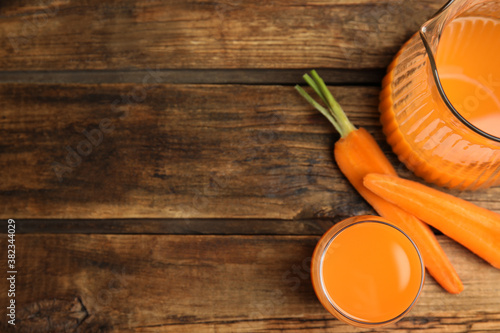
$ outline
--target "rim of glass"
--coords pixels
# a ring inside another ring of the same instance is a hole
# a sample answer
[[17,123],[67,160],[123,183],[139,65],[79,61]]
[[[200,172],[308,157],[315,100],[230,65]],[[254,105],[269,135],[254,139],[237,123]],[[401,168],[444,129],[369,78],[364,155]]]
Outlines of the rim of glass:
[[[453,105],[448,98],[443,88],[440,80],[438,71],[433,52],[429,42],[423,32],[420,28],[419,34],[424,45],[431,67],[432,74],[439,93],[441,97],[445,104],[455,117],[471,130],[480,135],[496,142],[500,142],[500,137],[498,137],[482,130],[471,123],[457,111]],[[451,6],[456,0],[450,0],[436,12],[428,22],[435,19]]]
[[[343,227],[332,236],[325,246],[321,254],[319,272],[320,281],[323,292],[331,306],[340,314],[347,319],[360,324],[367,325],[382,325],[390,323],[403,317],[413,307],[420,295],[423,288],[425,277],[425,268],[421,254],[414,241],[401,229],[389,223],[375,220],[364,220],[362,221],[358,221]],[[393,318],[379,322],[374,322],[364,321],[351,317],[332,300],[325,286],[323,276],[323,265],[326,252],[329,247],[338,235],[346,229],[358,224],[362,224],[364,223],[374,223],[383,224],[393,228],[402,233],[412,244],[417,253],[420,263],[421,268],[420,285],[418,291],[410,305],[398,315]]]

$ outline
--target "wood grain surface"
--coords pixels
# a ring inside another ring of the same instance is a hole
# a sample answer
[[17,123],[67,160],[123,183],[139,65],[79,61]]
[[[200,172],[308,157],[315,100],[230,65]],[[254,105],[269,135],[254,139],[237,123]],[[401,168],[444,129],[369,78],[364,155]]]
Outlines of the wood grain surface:
[[[337,218],[372,212],[341,174],[333,161],[332,152],[334,142],[338,136],[322,115],[304,103],[293,87],[228,85],[112,84],[91,85],[2,84],[0,88],[1,123],[3,128],[1,167],[4,179],[0,185],[0,215],[5,218],[211,218],[292,219]],[[409,174],[384,142],[378,119],[378,87],[331,87],[353,122],[368,129],[384,148],[403,177]],[[500,212],[500,202],[494,200],[500,194],[500,187],[481,193],[465,193],[460,195],[490,209]]]
[[[17,286],[18,318],[16,326],[20,332],[271,332],[285,330],[291,332],[374,332],[370,329],[356,329],[335,319],[324,310],[314,294],[309,277],[309,260],[318,238],[314,236],[230,236],[108,235],[18,235],[16,240],[18,265]],[[500,272],[448,239],[440,236],[440,241],[464,282],[465,290],[459,296],[447,294],[428,276],[423,291],[418,302],[408,316],[391,327],[376,331],[407,332],[415,330],[426,332],[494,332],[500,325]],[[2,332],[9,332],[3,316],[0,320]],[[0,293],[0,304],[6,304],[6,293]],[[7,279],[0,279],[0,288],[5,291]],[[0,247],[6,247],[6,239],[1,237]]]
[[9,71],[60,71],[90,69],[118,69],[122,70],[155,68],[303,68],[316,67],[361,69],[385,67],[403,42],[446,1],[440,0],[389,0],[379,1],[367,0],[345,1],[321,0],[240,0],[226,1],[179,0],[163,1],[115,0],[111,1],[89,0],[85,1],[69,0],[23,1],[1,1],[0,14],[0,70]]

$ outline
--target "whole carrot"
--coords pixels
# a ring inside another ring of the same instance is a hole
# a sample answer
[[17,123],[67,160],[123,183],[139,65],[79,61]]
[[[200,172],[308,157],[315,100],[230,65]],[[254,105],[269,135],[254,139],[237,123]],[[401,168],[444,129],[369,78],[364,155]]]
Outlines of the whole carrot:
[[481,207],[475,205],[467,201],[416,182],[392,176],[377,174],[368,174],[364,180],[365,186],[376,194],[395,204],[429,224],[463,245],[487,261],[496,268],[500,268],[500,215]]
[[356,129],[348,119],[341,107],[333,97],[322,80],[316,72],[312,71],[310,76],[304,74],[304,79],[319,96],[327,107],[326,109],[318,103],[298,85],[295,87],[301,95],[328,119],[342,137],[336,143],[334,149],[334,157],[340,169],[354,187],[377,212],[408,233],[418,246],[424,260],[425,265],[428,271],[442,287],[451,293],[458,293],[463,290],[463,286],[456,272],[429,227],[414,216],[408,213],[371,192],[363,184],[363,178],[368,174],[373,172],[396,175],[395,170],[371,135],[363,128]]

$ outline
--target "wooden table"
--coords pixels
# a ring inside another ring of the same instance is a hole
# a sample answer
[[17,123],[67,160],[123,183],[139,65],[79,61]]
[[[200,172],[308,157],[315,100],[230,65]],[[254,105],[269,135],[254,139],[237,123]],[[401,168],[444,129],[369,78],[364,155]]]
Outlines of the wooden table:
[[[317,68],[354,123],[370,130],[402,176],[415,179],[391,152],[381,132],[377,109],[380,81],[394,53],[445,1],[360,0],[184,1],[22,0],[0,3],[0,149],[1,249],[0,307],[4,312],[10,301],[7,267],[8,219],[16,220],[16,332],[373,332],[344,325],[326,312],[314,296],[308,272],[310,256],[319,237],[336,222],[353,215],[374,213],[340,173],[332,158],[332,147],[338,136],[324,118],[305,103],[292,87],[308,69]],[[458,296],[447,294],[428,275],[421,299],[408,316],[398,323],[377,331],[404,332],[500,332],[500,272],[441,234],[438,238],[462,279],[466,289]],[[500,187],[486,191],[456,195],[500,213]],[[15,331],[2,311],[0,332]]]

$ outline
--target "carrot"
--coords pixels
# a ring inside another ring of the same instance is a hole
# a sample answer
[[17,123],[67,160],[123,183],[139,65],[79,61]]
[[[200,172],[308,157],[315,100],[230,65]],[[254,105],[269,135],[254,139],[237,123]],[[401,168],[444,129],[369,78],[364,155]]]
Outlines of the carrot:
[[416,182],[391,176],[379,174],[368,174],[364,180],[364,185],[378,195],[395,204],[429,224],[463,245],[495,267],[500,269],[500,215],[481,207],[475,205],[467,201]]
[[[419,219],[370,191],[363,184],[363,178],[373,170],[384,171],[377,164],[369,161],[382,157],[378,162],[383,165],[383,160],[388,161],[371,135],[361,127],[357,132],[353,132],[352,137],[348,137],[348,140],[342,139],[337,142],[334,150],[335,158],[340,169],[363,198],[381,215],[406,232],[414,240],[422,255],[427,270],[442,287],[450,293],[457,294],[463,290],[463,284],[430,228]],[[386,174],[396,175],[395,171]]]
[[406,232],[415,242],[421,253],[426,267],[428,271],[444,289],[451,293],[458,293],[463,290],[463,286],[456,272],[429,227],[414,216],[409,214],[370,191],[363,185],[363,178],[370,173],[381,173],[397,176],[396,172],[372,136],[363,128],[356,129],[348,119],[341,107],[333,97],[322,80],[316,72],[312,71],[310,76],[304,74],[304,79],[319,96],[327,107],[323,107],[298,85],[295,87],[301,95],[330,121],[342,137],[335,143],[334,152],[335,159],[341,171],[355,188],[378,213]]

